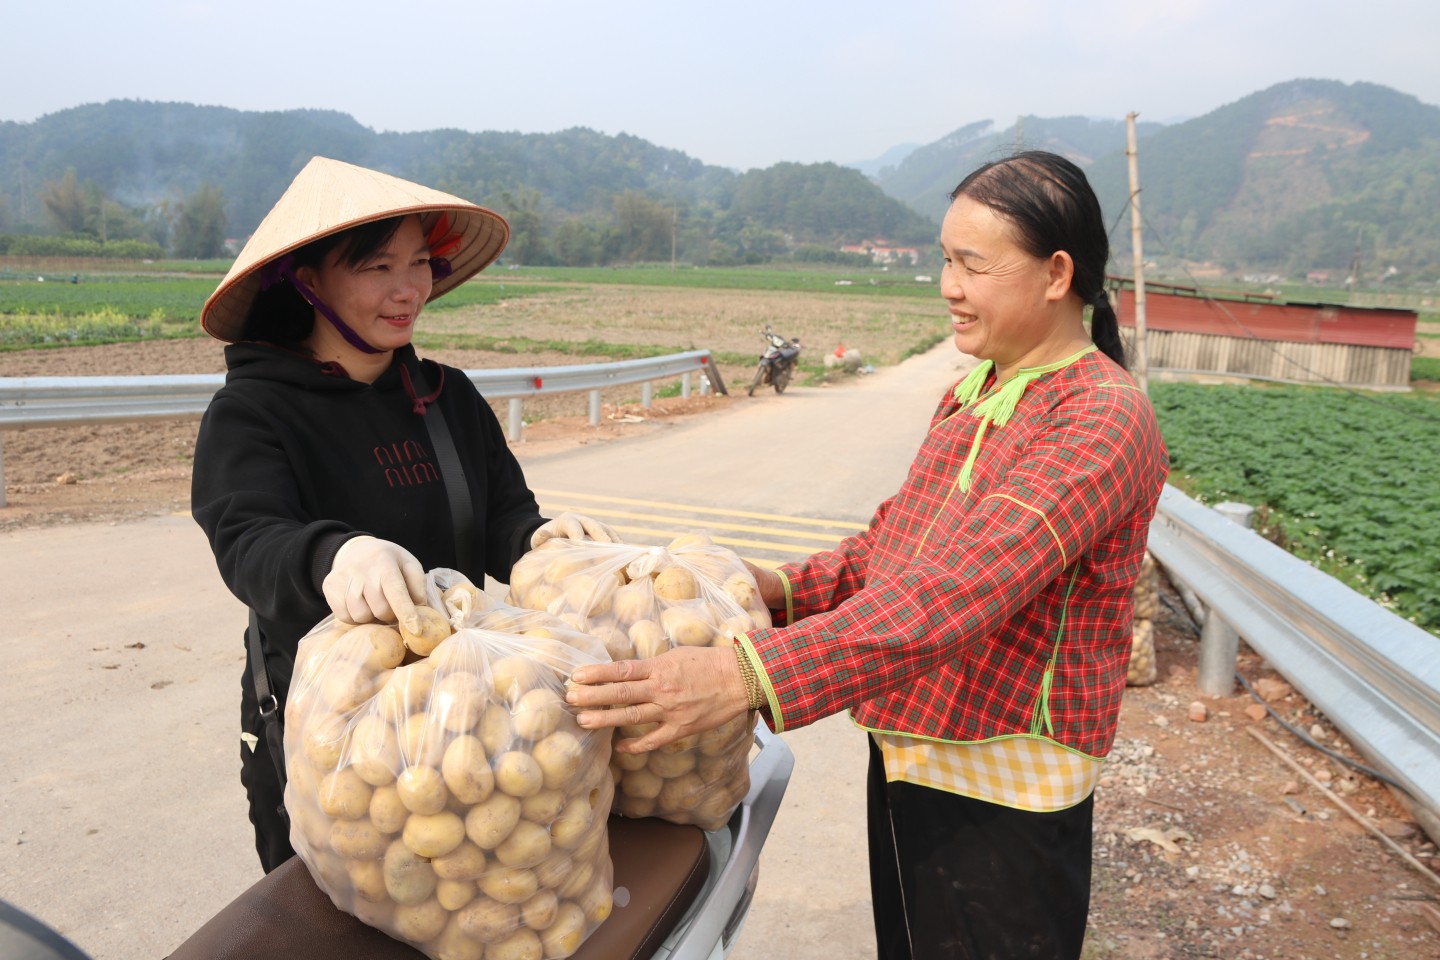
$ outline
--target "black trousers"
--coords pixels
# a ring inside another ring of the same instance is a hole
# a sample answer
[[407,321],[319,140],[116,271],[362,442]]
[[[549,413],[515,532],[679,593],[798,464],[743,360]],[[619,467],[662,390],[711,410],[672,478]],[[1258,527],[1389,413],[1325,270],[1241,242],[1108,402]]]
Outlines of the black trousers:
[[[289,841],[289,824],[283,813],[283,786],[271,753],[256,701],[253,685],[248,674],[242,680],[241,729],[258,738],[254,751],[243,739],[241,743],[241,778],[249,803],[249,817],[254,828],[256,848],[264,871],[268,873],[296,854]],[[285,765],[281,756],[279,766]]]
[[1092,840],[1093,797],[1065,810],[1045,813],[1023,811],[904,782],[887,783],[879,747],[871,737],[868,785],[869,859],[878,956],[884,960],[1079,960],[1089,907]]

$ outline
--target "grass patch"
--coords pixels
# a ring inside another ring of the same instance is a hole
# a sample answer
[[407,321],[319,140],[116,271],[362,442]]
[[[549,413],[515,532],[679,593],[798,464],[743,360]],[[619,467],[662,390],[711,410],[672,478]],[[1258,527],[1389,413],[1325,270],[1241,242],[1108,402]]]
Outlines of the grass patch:
[[78,316],[7,316],[0,326],[0,350],[13,351],[43,347],[93,345],[108,343],[199,336],[201,332],[195,324],[183,320],[177,321],[157,314],[147,318],[135,318],[108,307]]
[[1411,363],[1411,373],[1410,378],[1412,382],[1422,380],[1440,382],[1440,357],[1413,357]]
[[[568,283],[814,293],[850,297],[896,296],[938,299],[937,282],[916,282],[913,277],[924,274],[937,275],[936,271],[920,267],[907,272],[882,272],[874,268],[850,270],[812,265],[796,266],[704,268],[700,267],[645,264],[625,267],[521,267],[508,272],[510,277],[523,276],[526,281],[547,281]],[[484,274],[475,282],[481,285],[507,282],[506,272]]]

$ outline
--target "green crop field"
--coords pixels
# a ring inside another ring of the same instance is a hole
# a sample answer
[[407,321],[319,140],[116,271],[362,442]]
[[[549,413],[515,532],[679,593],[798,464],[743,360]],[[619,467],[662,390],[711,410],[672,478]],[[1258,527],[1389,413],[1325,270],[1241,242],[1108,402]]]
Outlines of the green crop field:
[[1171,482],[1205,502],[1238,501],[1258,507],[1257,527],[1263,534],[1323,570],[1433,632],[1440,632],[1440,476],[1435,452],[1440,449],[1440,401],[1432,395],[1371,394],[1328,388],[1221,386],[1167,383],[1151,385],[1151,393],[1172,460]]

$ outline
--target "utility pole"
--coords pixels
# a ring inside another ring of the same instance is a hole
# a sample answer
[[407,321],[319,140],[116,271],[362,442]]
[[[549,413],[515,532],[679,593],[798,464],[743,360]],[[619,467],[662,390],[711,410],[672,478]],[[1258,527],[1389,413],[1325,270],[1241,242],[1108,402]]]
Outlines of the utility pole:
[[671,269],[672,273],[676,270],[677,249],[678,223],[678,203],[672,200],[672,246]]
[[1146,310],[1143,251],[1142,246],[1142,225],[1135,121],[1138,114],[1130,111],[1127,115],[1127,153],[1129,170],[1133,269],[1135,292],[1135,355],[1134,370],[1141,390],[1148,393],[1148,355],[1146,337]]

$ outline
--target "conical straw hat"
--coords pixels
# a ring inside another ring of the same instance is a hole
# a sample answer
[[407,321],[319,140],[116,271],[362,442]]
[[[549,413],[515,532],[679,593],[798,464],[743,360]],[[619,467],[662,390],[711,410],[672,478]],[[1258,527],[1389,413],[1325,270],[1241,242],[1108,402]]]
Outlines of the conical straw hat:
[[497,213],[451,195],[369,169],[326,158],[314,157],[300,172],[255,231],[216,290],[208,298],[201,312],[202,329],[220,340],[231,342],[241,338],[245,317],[260,288],[260,271],[267,263],[324,236],[372,221],[418,213],[427,234],[442,213],[449,221],[448,234],[460,234],[461,244],[447,256],[454,270],[434,283],[429,300],[437,299],[482,270],[497,258],[509,239],[508,223]]

